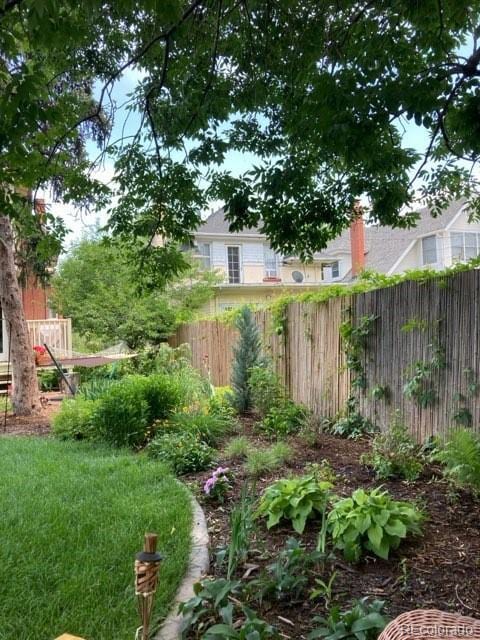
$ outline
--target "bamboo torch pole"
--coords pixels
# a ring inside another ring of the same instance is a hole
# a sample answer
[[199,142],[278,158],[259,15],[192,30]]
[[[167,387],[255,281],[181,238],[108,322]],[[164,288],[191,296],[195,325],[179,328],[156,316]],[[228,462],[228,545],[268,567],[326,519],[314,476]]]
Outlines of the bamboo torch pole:
[[150,624],[155,592],[157,588],[159,567],[162,557],[156,550],[158,535],[155,533],[146,533],[144,539],[144,550],[136,554],[135,565],[135,590],[141,622],[141,626],[137,629],[136,636],[136,640],[148,640]]

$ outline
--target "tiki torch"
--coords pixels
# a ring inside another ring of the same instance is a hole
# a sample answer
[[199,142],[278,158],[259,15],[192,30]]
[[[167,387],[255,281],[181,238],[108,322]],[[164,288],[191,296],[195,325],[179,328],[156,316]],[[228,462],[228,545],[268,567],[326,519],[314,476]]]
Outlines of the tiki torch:
[[139,613],[142,625],[137,629],[136,636],[136,640],[148,640],[149,629],[155,593],[157,588],[159,567],[162,557],[156,550],[158,534],[153,533],[146,533],[144,539],[144,550],[136,554],[135,565],[135,594],[137,598]]

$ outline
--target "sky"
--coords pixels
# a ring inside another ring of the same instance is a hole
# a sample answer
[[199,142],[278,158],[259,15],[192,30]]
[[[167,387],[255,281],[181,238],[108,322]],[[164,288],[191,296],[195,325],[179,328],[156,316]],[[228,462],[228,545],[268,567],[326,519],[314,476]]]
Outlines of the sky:
[[[139,115],[126,110],[125,103],[141,78],[141,74],[135,70],[127,70],[113,87],[112,98],[116,103],[117,111],[110,141],[114,141],[124,136],[134,135],[138,128],[139,122]],[[104,225],[107,220],[106,212],[97,212],[86,214],[77,210],[71,205],[52,202],[51,196],[48,191],[39,194],[48,203],[52,213],[61,217],[69,231],[66,242],[66,247],[77,241],[82,235],[99,224]],[[407,124],[403,133],[404,146],[411,147],[418,151],[425,150],[429,140],[427,132],[423,127],[419,127],[412,121]],[[223,167],[235,175],[240,175],[250,168],[254,164],[256,157],[252,154],[237,152],[230,152],[227,156]],[[112,160],[108,158],[93,173],[96,178],[107,184],[113,184],[114,168]],[[98,156],[99,150],[93,143],[88,143],[87,149],[89,156],[92,160]],[[207,210],[201,213],[203,218],[207,217],[210,212],[221,206],[222,202],[212,202]],[[100,89],[98,86],[96,92],[99,96]]]

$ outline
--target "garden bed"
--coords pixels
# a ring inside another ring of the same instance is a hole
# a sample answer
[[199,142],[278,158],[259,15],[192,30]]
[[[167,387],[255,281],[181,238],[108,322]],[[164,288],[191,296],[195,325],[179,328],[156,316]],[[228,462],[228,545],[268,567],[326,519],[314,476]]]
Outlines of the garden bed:
[[[353,599],[368,596],[386,601],[386,612],[393,617],[404,611],[419,608],[434,608],[457,612],[476,617],[480,617],[480,505],[468,492],[460,491],[453,495],[439,468],[427,465],[418,481],[410,483],[399,481],[379,482],[359,461],[360,455],[369,449],[369,441],[365,439],[355,441],[322,434],[317,445],[309,446],[299,437],[291,437],[288,442],[295,452],[292,462],[273,472],[262,475],[256,481],[255,494],[259,496],[267,486],[280,477],[303,474],[307,464],[327,460],[337,475],[334,492],[341,496],[347,496],[360,486],[367,489],[382,485],[396,499],[417,502],[426,514],[423,536],[409,539],[386,561],[371,555],[358,564],[349,564],[337,553],[330,572],[337,571],[333,586],[332,602],[343,607],[349,605]],[[289,537],[300,539],[311,550],[315,549],[319,528],[319,520],[309,520],[303,536],[296,535],[290,524],[281,523],[268,532],[264,520],[257,520],[247,565],[237,572],[236,578],[244,576],[247,581],[258,577],[264,567],[275,560]],[[306,601],[294,602],[288,599],[279,602],[265,601],[261,605],[253,604],[259,616],[278,627],[287,638],[304,638],[312,626],[312,616],[326,614],[323,598],[311,601],[307,597]],[[212,564],[215,568],[215,550],[228,544],[230,537],[229,509],[238,499],[243,482],[248,479],[242,463],[228,460],[220,452],[219,463],[233,470],[234,485],[223,504],[219,505],[202,498],[211,537]],[[259,450],[272,443],[255,433],[252,418],[242,420],[242,431]],[[200,489],[211,473],[205,472],[187,477],[203,494]],[[215,577],[224,577],[224,570],[214,568]]]

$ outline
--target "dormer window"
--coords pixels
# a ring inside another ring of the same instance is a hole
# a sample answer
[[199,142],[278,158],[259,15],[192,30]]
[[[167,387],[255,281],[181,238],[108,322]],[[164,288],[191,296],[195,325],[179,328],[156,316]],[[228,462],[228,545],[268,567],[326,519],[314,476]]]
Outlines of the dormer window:
[[327,281],[331,281],[331,280],[339,278],[340,273],[339,270],[339,261],[334,261],[327,263],[323,263],[321,267],[322,280]]
[[422,247],[423,265],[435,264],[438,262],[437,251],[437,239],[435,235],[430,235],[422,238]]

